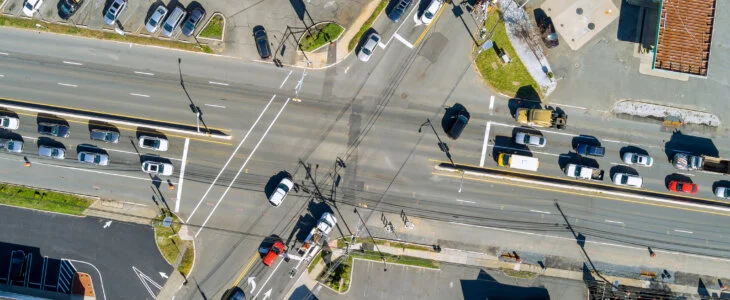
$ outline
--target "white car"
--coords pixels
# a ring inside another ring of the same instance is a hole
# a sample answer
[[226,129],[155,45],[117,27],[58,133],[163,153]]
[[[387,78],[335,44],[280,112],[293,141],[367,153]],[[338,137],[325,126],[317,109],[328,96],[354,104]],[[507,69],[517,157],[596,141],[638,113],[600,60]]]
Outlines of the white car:
[[148,161],[144,161],[142,164],[142,170],[147,173],[155,175],[159,175],[168,176],[172,175],[174,168],[172,164],[162,162]]
[[0,116],[0,128],[15,130],[19,128],[19,119],[14,117],[4,116]]
[[543,136],[537,135],[532,135],[528,133],[522,132],[517,132],[514,137],[515,143],[522,145],[529,145],[539,147],[545,147],[546,145],[546,140]]
[[38,11],[40,7],[43,3],[43,0],[27,0],[23,6],[22,12],[23,11],[26,16],[31,17]]
[[628,152],[623,155],[623,161],[628,164],[633,165],[640,165],[648,167],[651,167],[653,164],[653,160],[651,156],[635,153]]
[[269,197],[269,202],[275,207],[279,207],[288,193],[293,187],[293,183],[290,177],[284,177],[277,186],[273,193]]
[[358,54],[358,59],[364,62],[368,61],[372,55],[375,48],[378,45],[381,38],[376,32],[372,32],[368,37],[366,41],[360,50]]
[[628,186],[637,188],[641,188],[643,185],[643,181],[642,177],[625,173],[616,173],[613,177],[613,183],[620,186]]
[[441,0],[432,0],[421,16],[421,20],[424,24],[428,24],[432,22],[433,19],[441,7],[442,7],[443,3]]
[[150,33],[152,33],[156,32],[159,28],[162,21],[168,13],[168,9],[162,4],[160,4],[155,10],[154,12],[147,21],[145,25],[146,30]]
[[138,142],[139,147],[149,149],[160,151],[168,151],[168,142],[166,139],[158,137],[144,136],[144,135],[139,137],[139,144]]
[[726,187],[717,187],[715,190],[715,195],[720,198],[729,199],[730,199],[730,189]]

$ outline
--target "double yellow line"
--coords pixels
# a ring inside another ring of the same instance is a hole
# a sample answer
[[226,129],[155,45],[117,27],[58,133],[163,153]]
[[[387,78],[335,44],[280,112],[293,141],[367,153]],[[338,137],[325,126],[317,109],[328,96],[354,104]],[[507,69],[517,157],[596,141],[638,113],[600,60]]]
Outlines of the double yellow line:
[[257,257],[256,255],[253,255],[250,260],[246,266],[242,271],[228,290],[224,295],[223,299],[228,299],[228,298],[235,287],[239,285],[245,275],[249,270],[251,268]]
[[428,24],[426,28],[419,37],[413,44],[414,48],[419,44],[429,31],[430,29],[436,22],[439,17],[451,1],[445,0],[442,1],[442,6],[437,13],[432,21]]

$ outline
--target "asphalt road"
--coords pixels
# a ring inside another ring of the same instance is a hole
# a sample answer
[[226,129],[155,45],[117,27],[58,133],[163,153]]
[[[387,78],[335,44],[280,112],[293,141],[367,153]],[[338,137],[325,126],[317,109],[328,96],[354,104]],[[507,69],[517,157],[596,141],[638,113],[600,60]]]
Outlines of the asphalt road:
[[[41,264],[44,257],[48,260],[45,280],[45,284],[61,286],[62,276],[53,276],[65,261],[78,271],[87,273],[92,276],[97,299],[154,299],[166,279],[160,273],[168,277],[173,268],[164,260],[155,244],[153,229],[148,226],[113,221],[105,228],[108,220],[91,217],[75,217],[8,207],[4,207],[0,212],[5,223],[2,230],[2,261],[9,260],[10,251],[20,249],[33,254],[33,267],[29,272],[29,287],[40,288],[35,283],[40,283],[43,272]],[[9,264],[4,261],[3,266]],[[45,286],[46,291],[51,289]]]
[[[281,207],[273,208],[266,202],[266,187],[282,170],[290,173],[311,192],[315,188],[299,161],[310,163],[320,189],[330,191],[336,158],[340,156],[348,167],[338,171],[342,179],[333,200],[354,205],[362,203],[379,210],[394,211],[407,208],[422,217],[451,220],[455,216],[471,224],[509,226],[536,230],[561,220],[554,212],[543,223],[523,224],[536,216],[534,210],[552,209],[554,198],[565,204],[564,211],[600,239],[609,237],[620,242],[652,243],[653,247],[680,250],[694,247],[694,252],[728,257],[727,230],[715,225],[727,222],[726,215],[552,191],[466,179],[459,194],[460,179],[432,172],[435,164],[446,159],[436,146],[437,140],[428,127],[420,134],[417,128],[429,117],[438,126],[444,107],[459,101],[469,109],[473,118],[459,140],[448,142],[455,160],[460,163],[493,166],[493,150],[515,148],[510,139],[515,121],[509,116],[515,104],[485,88],[468,59],[471,49],[468,14],[457,18],[450,7],[421,39],[425,26],[413,26],[410,15],[397,25],[381,17],[374,25],[387,47],[377,49],[372,60],[365,65],[352,56],[328,70],[277,69],[271,64],[245,62],[228,58],[1,28],[0,39],[14,41],[0,45],[0,88],[3,97],[136,116],[157,120],[196,124],[189,104],[201,107],[205,124],[231,133],[232,141],[191,140],[181,194],[161,186],[159,191],[139,168],[139,158],[129,138],[135,136],[133,130],[122,129],[126,142],[107,146],[115,165],[100,169],[113,175],[93,173],[71,161],[55,162],[68,168],[54,168],[40,165],[22,169],[22,156],[1,154],[7,163],[7,181],[25,183],[29,177],[40,178],[37,185],[150,204],[162,194],[169,206],[178,206],[181,214],[193,227],[200,256],[191,279],[198,284],[185,286],[180,295],[221,295],[228,287],[253,275],[259,282],[258,289],[268,288],[260,282],[274,273],[258,263],[258,246],[273,233],[286,238],[299,227],[310,196],[303,190],[289,196]],[[617,154],[627,145],[642,147],[657,159],[654,167],[636,169],[645,179],[647,189],[662,190],[667,175],[677,172],[666,162],[666,148],[691,151],[702,150],[690,139],[672,142],[672,135],[651,124],[615,118],[604,111],[558,105],[569,114],[569,127],[566,131],[543,130],[549,147],[530,152],[541,160],[540,174],[560,177],[560,155],[569,153],[575,136],[583,134],[598,137],[609,155],[596,161],[607,173],[621,162]],[[721,176],[694,172],[686,177],[701,185],[699,197],[713,199],[710,188]],[[185,137],[172,137],[170,151],[163,154],[180,170]],[[28,138],[28,153],[33,153],[34,116],[21,114],[21,135]],[[82,144],[88,135],[84,124],[70,121],[73,130],[66,147]],[[712,135],[713,146],[722,150],[730,141],[723,132]],[[288,276],[286,265],[279,268],[268,284],[282,282]],[[693,232],[667,241],[666,229]],[[624,221],[632,231],[618,230],[604,220]],[[170,181],[177,181],[181,175],[176,171]],[[232,151],[237,154],[226,164]],[[488,120],[491,125],[485,141]],[[286,290],[284,283],[275,290]],[[301,91],[295,88],[302,79]],[[290,101],[296,96],[301,102]]]

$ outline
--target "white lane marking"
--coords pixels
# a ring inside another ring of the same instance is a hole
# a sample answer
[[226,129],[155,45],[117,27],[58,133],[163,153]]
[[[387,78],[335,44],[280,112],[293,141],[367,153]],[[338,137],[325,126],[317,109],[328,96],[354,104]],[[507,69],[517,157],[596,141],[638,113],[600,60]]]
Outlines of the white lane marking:
[[209,84],[219,85],[223,86],[227,86],[230,84],[225,83],[210,81],[209,80]]
[[406,46],[411,49],[415,46],[405,39],[406,38],[401,37],[397,32],[393,34],[393,37],[400,41],[401,42]]
[[[536,236],[545,237],[569,241],[575,242],[575,238],[572,238],[557,236],[535,233],[516,230],[484,226],[467,224],[463,223],[453,222],[448,222],[446,223],[457,225],[487,229],[498,231],[508,232]],[[675,251],[653,250],[655,252],[660,253],[658,252],[677,255],[683,255],[693,257],[709,259],[713,260],[726,262],[730,262],[730,259],[719,258],[688,253],[677,252]],[[622,248],[644,251],[646,251],[646,247],[637,247],[604,242],[593,241],[591,240],[586,240],[585,243],[600,245],[611,246]],[[436,222],[442,222],[441,220]]]
[[688,176],[695,176],[695,174],[687,173],[677,172],[677,174],[680,174]]
[[499,148],[511,150],[516,151],[531,153],[535,153],[540,154],[554,156],[570,156],[568,155],[562,155],[545,152],[536,151],[532,151],[523,149],[512,148],[510,147],[493,145],[494,148]]
[[64,64],[75,65],[82,65],[84,64],[76,62],[68,61],[63,61]]
[[288,74],[282,82],[280,86],[280,90],[286,82],[290,76],[292,74],[293,70],[290,70],[290,72]]
[[225,197],[244,169],[249,161],[254,155],[256,151],[270,130],[276,122],[278,118],[285,108],[291,99],[292,98],[287,98],[287,99],[267,128],[265,132],[247,157],[243,164],[239,169],[236,174],[219,199],[208,216],[205,220],[200,226],[200,228],[194,237],[196,237],[201,233],[205,226],[216,210],[219,205]]
[[551,212],[544,211],[534,210],[530,210],[530,212],[532,212],[544,214],[551,214]]
[[603,141],[617,143],[624,143],[624,142],[616,140],[607,139],[603,139]]
[[225,109],[226,107],[221,105],[207,104],[204,105],[206,106],[220,108],[221,108]]
[[5,75],[0,74],[0,78],[6,77],[5,76]]
[[557,103],[550,103],[558,106],[562,106],[569,107],[579,109],[586,110],[587,108],[579,106],[570,105]]
[[612,162],[609,164],[614,165],[627,166],[628,168],[628,165],[621,163]]
[[[580,135],[567,133],[551,131],[547,130],[539,130],[542,132],[546,132],[554,134],[569,136],[575,137]],[[513,128],[518,127],[517,125],[512,125],[496,122],[492,122],[492,124]]]
[[480,167],[483,167],[485,162],[486,155],[488,146],[489,137],[491,125],[491,121],[488,121],[486,127],[484,137],[483,147],[482,149],[480,163]]
[[277,95],[273,95],[269,101],[248,131],[236,148],[231,154],[229,158],[217,175],[197,204],[186,221],[184,223],[189,223],[192,218],[199,207],[205,199],[212,188],[214,186],[221,175],[224,172],[228,165],[235,156],[249,135],[252,131],[275,98]]
[[472,201],[459,199],[456,199],[457,202],[469,203],[473,204],[476,202]]
[[181,200],[184,177],[187,161],[188,150],[189,144],[189,138],[186,138],[185,140],[183,152],[181,161],[181,168],[179,177],[179,181],[177,189],[176,201],[175,206],[175,212],[178,213],[181,201]]
[[[394,37],[395,33],[394,35],[391,35],[391,36],[385,44],[384,46],[381,46],[381,48],[385,49],[385,47],[387,47],[390,42]],[[414,5],[410,12],[403,18],[405,19],[419,7],[416,5]],[[405,25],[408,22],[402,22],[395,31],[396,34],[404,24]],[[380,41],[379,44],[381,44]]]
[[0,52],[0,55],[5,55],[6,56],[10,54],[4,52]]
[[490,98],[489,110],[490,114],[491,115],[493,111],[494,105],[495,96],[493,94]]
[[[103,283],[103,279],[101,274],[97,267],[89,262],[76,260],[67,258],[64,258],[70,262],[74,262],[81,263],[89,265],[93,268],[94,268],[97,273],[98,274],[101,288],[104,299],[104,300],[108,299],[106,297],[104,286]],[[75,267],[74,265],[74,269],[76,269]],[[45,282],[45,278],[44,276],[44,280]]]
[[[140,153],[139,152],[135,152],[122,150],[107,148],[102,148],[106,151],[111,152],[109,151],[124,153],[136,155],[140,155]],[[167,159],[173,160],[180,161],[180,159],[174,158],[169,158]]]
[[59,81],[58,85],[71,87],[75,87],[74,88],[78,86],[73,84],[61,83]]
[[130,93],[130,95],[135,96],[148,98],[150,97],[149,95],[141,94],[134,93]]
[[34,140],[34,141],[38,139],[39,138],[27,136],[21,136],[25,139],[29,139]]
[[270,273],[269,277],[265,280],[263,284],[257,293],[253,298],[253,299],[257,299],[258,295],[262,292],[264,288],[271,278],[281,264],[284,259],[282,258],[283,259],[279,259],[279,263],[277,263],[277,265],[274,270]]
[[685,233],[689,234],[693,234],[693,232],[691,231],[676,229],[673,230],[676,232]]
[[[155,297],[156,294],[154,290],[153,292],[152,286],[156,288],[158,293],[162,287],[151,278],[142,272],[134,266],[132,266],[133,271],[140,281],[145,288],[152,297]],[[152,287],[150,285],[151,283]]]
[[150,76],[154,76],[154,74],[153,73],[145,72],[138,71],[134,71],[135,74],[145,75]]
[[606,221],[604,222],[611,223],[620,224],[624,224],[624,222],[620,221],[609,220],[607,219],[603,221]]

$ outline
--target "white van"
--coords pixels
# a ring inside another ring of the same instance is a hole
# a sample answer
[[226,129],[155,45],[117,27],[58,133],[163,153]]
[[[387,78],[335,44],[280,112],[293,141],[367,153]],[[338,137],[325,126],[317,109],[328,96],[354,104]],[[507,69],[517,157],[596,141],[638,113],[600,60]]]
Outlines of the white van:
[[162,27],[162,34],[167,37],[171,37],[174,31],[180,24],[186,15],[185,9],[180,6],[176,6],[172,12],[170,13]]
[[501,166],[517,169],[532,171],[537,171],[539,164],[538,158],[505,153],[500,153],[498,157],[498,164]]

